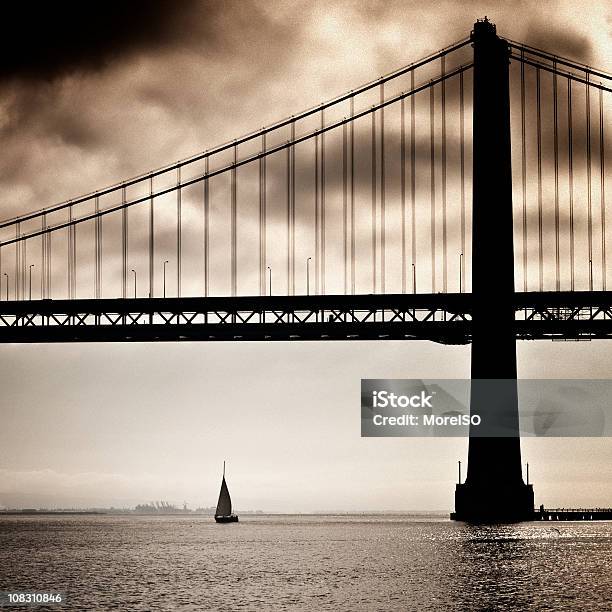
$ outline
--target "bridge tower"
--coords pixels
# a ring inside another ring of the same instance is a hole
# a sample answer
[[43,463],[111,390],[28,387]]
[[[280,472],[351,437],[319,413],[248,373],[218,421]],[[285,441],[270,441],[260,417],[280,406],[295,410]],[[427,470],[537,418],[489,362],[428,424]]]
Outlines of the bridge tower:
[[472,37],[474,52],[473,115],[473,225],[472,292],[473,301],[471,363],[471,413],[481,415],[484,421],[492,422],[503,437],[478,437],[479,429],[473,426],[470,432],[467,477],[465,483],[456,485],[454,518],[458,520],[489,521],[517,521],[530,519],[534,506],[533,487],[523,482],[518,411],[516,343],[514,329],[514,271],[509,80],[509,45],[497,36],[495,25],[485,19],[475,23]]

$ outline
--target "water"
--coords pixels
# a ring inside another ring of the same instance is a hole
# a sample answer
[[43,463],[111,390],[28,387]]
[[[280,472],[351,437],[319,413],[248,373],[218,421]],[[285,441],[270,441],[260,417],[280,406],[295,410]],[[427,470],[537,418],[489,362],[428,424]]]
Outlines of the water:
[[0,589],[67,590],[69,600],[63,610],[297,610],[301,611],[480,610],[600,610],[612,608],[612,522],[530,523],[507,526],[477,527],[454,523],[442,518],[397,515],[305,516],[242,516],[239,524],[218,525],[206,516],[107,516],[0,517]]

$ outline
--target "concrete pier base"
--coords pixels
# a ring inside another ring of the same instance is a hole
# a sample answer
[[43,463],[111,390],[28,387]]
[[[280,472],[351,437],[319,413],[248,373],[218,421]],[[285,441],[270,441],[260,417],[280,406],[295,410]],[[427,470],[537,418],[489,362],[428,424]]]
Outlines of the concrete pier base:
[[455,512],[450,515],[453,520],[480,522],[515,522],[533,520],[534,512],[534,493],[532,485],[521,483],[506,487],[494,486],[489,487],[472,485],[465,483],[456,485],[455,496]]

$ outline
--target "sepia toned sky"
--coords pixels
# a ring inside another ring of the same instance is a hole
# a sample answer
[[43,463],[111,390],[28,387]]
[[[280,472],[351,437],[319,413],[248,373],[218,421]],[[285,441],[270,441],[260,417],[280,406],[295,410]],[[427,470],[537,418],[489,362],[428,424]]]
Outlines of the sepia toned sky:
[[[237,507],[278,511],[451,509],[457,459],[467,460],[466,440],[360,439],[360,378],[452,378],[469,376],[469,347],[451,347],[422,342],[317,343],[154,344],[1,346],[0,506],[132,505],[159,498],[196,507],[215,505],[222,461],[228,460],[228,481]],[[475,19],[488,15],[502,35],[611,71],[612,11],[607,2],[215,2],[185,0],[175,3],[156,1],[128,5],[98,3],[93,21],[75,1],[41,8],[34,20],[21,5],[5,9],[5,21],[15,26],[0,42],[0,215],[2,219],[54,204],[185,157],[302,110],[391,71],[468,35]],[[539,505],[562,506],[610,505],[612,498],[612,445],[608,439],[564,440],[526,440],[522,444]],[[519,343],[519,375],[523,377],[612,378],[611,349],[605,342],[572,343]]]

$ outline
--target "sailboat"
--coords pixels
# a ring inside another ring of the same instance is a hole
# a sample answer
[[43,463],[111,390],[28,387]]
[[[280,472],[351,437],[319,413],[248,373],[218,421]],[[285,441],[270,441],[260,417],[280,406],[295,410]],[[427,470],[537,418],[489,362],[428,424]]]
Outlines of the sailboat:
[[232,506],[231,499],[225,478],[225,460],[223,463],[223,475],[219,497],[214,518],[217,523],[223,523],[238,522],[238,516],[232,513]]

